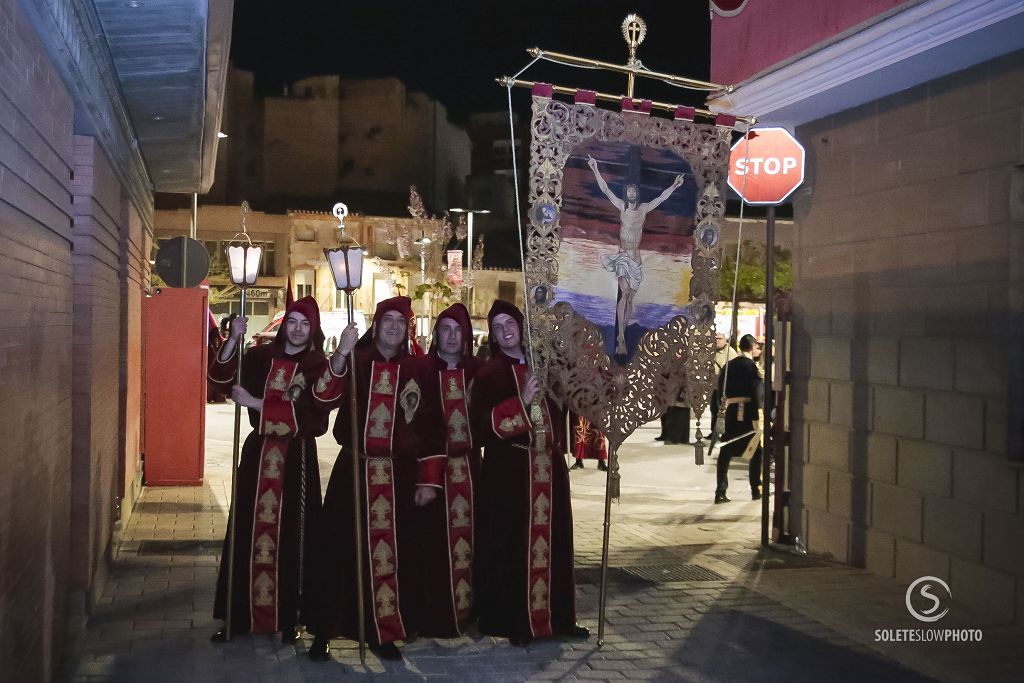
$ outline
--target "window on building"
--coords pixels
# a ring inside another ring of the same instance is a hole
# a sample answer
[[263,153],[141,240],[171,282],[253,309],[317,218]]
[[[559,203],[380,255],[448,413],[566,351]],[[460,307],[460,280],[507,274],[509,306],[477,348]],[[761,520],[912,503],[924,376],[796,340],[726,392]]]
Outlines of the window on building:
[[225,259],[224,249],[226,245],[224,243],[217,241],[205,241],[204,245],[209,255],[210,265],[210,269],[212,270],[217,266],[221,265]]
[[515,281],[510,281],[498,280],[498,298],[502,300],[514,303],[516,302],[516,297],[517,287]]
[[295,273],[295,298],[297,299],[306,296],[315,296],[315,270],[297,270]]
[[[492,146],[492,155],[495,173],[499,173],[506,172],[511,173],[513,166],[512,149],[512,141],[503,139],[493,141]],[[515,144],[518,151],[520,141],[516,140]]]
[[255,244],[263,248],[263,252],[260,267],[260,276],[265,276],[272,277],[276,275],[276,268],[275,264],[276,258],[276,244],[273,242],[260,242]]

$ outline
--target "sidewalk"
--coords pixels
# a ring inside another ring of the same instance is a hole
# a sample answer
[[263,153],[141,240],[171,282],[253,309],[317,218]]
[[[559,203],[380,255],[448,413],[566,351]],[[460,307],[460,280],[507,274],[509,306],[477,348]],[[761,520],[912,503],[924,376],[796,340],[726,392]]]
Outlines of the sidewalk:
[[[89,622],[69,677],[73,680],[160,681],[292,681],[366,677],[401,681],[436,680],[485,681],[558,680],[814,681],[1017,680],[1024,666],[1023,633],[985,624],[955,602],[942,627],[985,628],[982,643],[874,643],[875,628],[920,628],[904,608],[905,585],[855,569],[800,555],[758,550],[760,505],[746,499],[746,466],[738,463],[731,474],[732,504],[713,506],[714,462],[696,468],[690,446],[666,446],[654,441],[655,425],[639,430],[622,449],[622,500],[612,507],[608,610],[604,647],[596,645],[605,477],[589,461],[585,470],[572,472],[579,620],[593,631],[589,642],[541,641],[525,649],[510,646],[506,640],[474,635],[454,640],[421,639],[404,647],[405,661],[381,663],[369,652],[366,667],[360,666],[354,642],[334,641],[332,662],[316,664],[305,657],[311,638],[286,647],[270,636],[242,636],[225,645],[211,645],[213,588],[226,519],[233,409],[230,403],[207,408],[207,480],[201,488],[147,488],[123,534],[108,587]],[[337,449],[330,436],[318,441],[322,479],[325,486]]]

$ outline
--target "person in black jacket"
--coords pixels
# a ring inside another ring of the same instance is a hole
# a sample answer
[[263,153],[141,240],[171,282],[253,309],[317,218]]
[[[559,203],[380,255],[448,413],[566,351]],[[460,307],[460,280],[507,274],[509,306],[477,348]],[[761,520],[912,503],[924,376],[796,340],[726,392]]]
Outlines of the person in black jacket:
[[757,340],[750,334],[743,336],[740,341],[740,356],[729,361],[719,375],[717,388],[713,394],[711,403],[712,424],[716,424],[719,410],[723,407],[721,397],[724,393],[725,423],[720,439],[724,444],[720,449],[716,467],[717,483],[714,502],[718,504],[731,501],[726,495],[729,465],[733,457],[741,457],[748,451],[753,451],[749,467],[749,478],[752,500],[758,500],[761,496],[761,474],[762,448],[760,443],[759,414],[761,403],[761,381],[757,365],[751,357]]

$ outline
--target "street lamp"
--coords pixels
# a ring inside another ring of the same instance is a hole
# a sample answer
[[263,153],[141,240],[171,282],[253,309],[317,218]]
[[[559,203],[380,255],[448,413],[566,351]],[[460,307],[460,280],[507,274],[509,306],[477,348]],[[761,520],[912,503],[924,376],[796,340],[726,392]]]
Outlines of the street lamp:
[[460,208],[449,208],[450,212],[467,214],[467,281],[470,283],[467,288],[469,295],[470,313],[472,313],[473,295],[472,275],[473,263],[473,222],[474,214],[489,214],[490,210],[476,210]]
[[[359,655],[361,663],[365,663],[365,607],[364,600],[362,528],[360,521],[362,513],[360,481],[360,463],[356,374],[355,349],[353,349],[347,361],[350,380],[350,429],[353,484],[354,534],[355,542]],[[349,212],[346,205],[340,202],[334,205],[332,213],[338,220],[339,246],[333,249],[324,249],[337,289],[345,291],[349,326],[354,323],[354,292],[362,286],[363,259],[365,251],[352,236],[347,233],[344,222]]]
[[[250,208],[247,202],[243,201],[241,207],[241,232],[234,236],[226,249],[232,283],[240,288],[240,315],[245,318],[246,289],[256,284],[263,251],[261,247],[253,245],[247,233],[246,221]],[[230,509],[229,513],[230,527],[228,538],[228,567],[226,593],[225,640],[231,640],[232,611],[233,607],[233,583],[235,552],[237,471],[239,463],[241,412],[241,404],[235,402]],[[244,347],[244,334],[236,347],[238,355],[235,384],[242,385],[242,365],[241,358]]]

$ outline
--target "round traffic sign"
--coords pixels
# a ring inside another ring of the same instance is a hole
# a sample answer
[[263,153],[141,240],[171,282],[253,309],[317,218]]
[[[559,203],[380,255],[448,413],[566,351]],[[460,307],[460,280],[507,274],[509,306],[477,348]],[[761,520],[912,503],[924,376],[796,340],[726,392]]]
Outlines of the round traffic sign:
[[729,186],[750,204],[765,205],[782,203],[804,180],[805,152],[801,144],[784,128],[752,129],[731,147],[728,182]]
[[154,268],[158,274],[169,286],[190,288],[199,285],[207,276],[209,272],[209,255],[205,247],[201,242],[188,237],[180,236],[168,240],[159,248],[155,261]]

